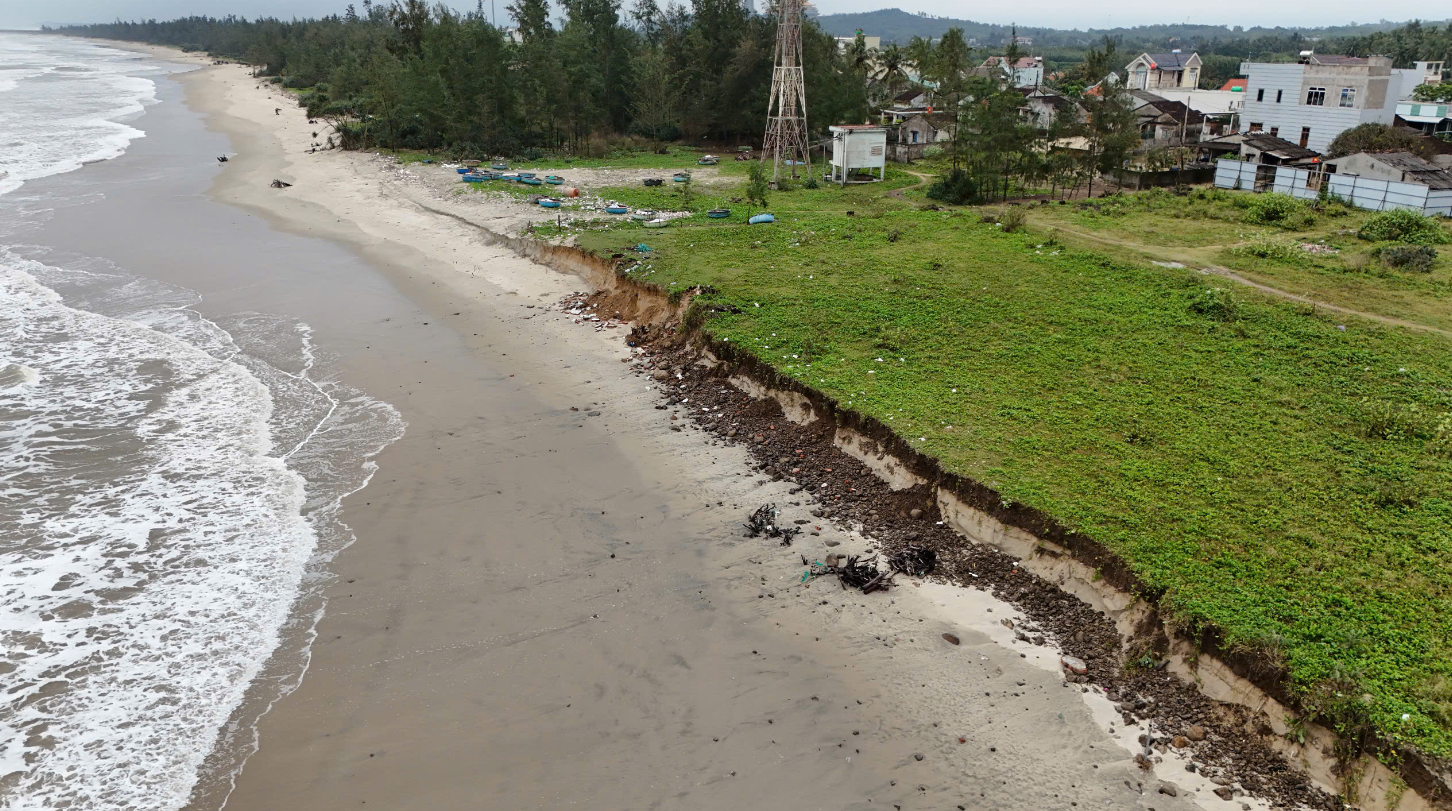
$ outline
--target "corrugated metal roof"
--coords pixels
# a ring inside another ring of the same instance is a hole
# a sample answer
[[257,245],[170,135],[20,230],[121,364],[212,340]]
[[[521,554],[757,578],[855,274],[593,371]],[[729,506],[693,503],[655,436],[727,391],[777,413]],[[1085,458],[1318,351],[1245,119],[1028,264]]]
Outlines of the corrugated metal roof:
[[1398,170],[1410,176],[1409,180],[1425,184],[1434,189],[1452,189],[1452,171],[1431,163],[1408,152],[1393,152],[1389,153],[1365,153],[1369,158]]
[[1242,135],[1242,143],[1262,152],[1269,153],[1284,160],[1295,160],[1321,156],[1319,153],[1267,133],[1255,132]]
[[1340,55],[1330,55],[1312,54],[1308,59],[1308,63],[1317,65],[1330,66],[1338,65],[1349,66],[1364,65],[1368,64],[1368,60],[1363,57],[1355,57]]

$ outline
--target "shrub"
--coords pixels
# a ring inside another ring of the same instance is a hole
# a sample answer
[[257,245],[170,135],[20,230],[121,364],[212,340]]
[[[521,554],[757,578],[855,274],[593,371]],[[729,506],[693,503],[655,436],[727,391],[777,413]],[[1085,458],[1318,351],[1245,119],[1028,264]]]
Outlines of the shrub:
[[279,76],[273,76],[269,78],[269,84],[283,84],[283,79]]
[[1257,258],[1288,265],[1306,265],[1309,260],[1309,253],[1297,245],[1266,239],[1235,247],[1229,250],[1233,255]]
[[1217,320],[1228,322],[1232,322],[1238,319],[1239,313],[1239,306],[1230,291],[1222,288],[1204,288],[1191,298],[1189,308],[1191,312]]
[[1287,195],[1276,193],[1266,193],[1250,197],[1246,204],[1245,221],[1251,224],[1272,226],[1289,229],[1296,229],[1308,227],[1314,223],[1314,216],[1303,202]]
[[1432,428],[1426,415],[1416,404],[1405,405],[1394,403],[1364,399],[1362,403],[1362,434],[1368,438],[1395,441],[1432,438]]
[[974,202],[978,199],[978,191],[975,183],[968,173],[960,169],[956,169],[930,186],[926,194],[931,199],[958,205]]
[[1438,255],[1436,249],[1428,245],[1383,245],[1371,252],[1387,267],[1421,273],[1430,273],[1433,269],[1433,264]]
[[1448,236],[1437,220],[1407,209],[1393,209],[1375,213],[1357,233],[1360,238],[1370,241],[1396,241],[1410,244],[1427,245],[1441,244],[1448,241]]
[[813,190],[819,188],[819,183],[815,174],[808,174],[803,184],[803,188],[810,190]]
[[1026,223],[1027,217],[1027,212],[1022,206],[1010,206],[1005,212],[1000,219],[1003,231],[1011,233],[1020,229]]

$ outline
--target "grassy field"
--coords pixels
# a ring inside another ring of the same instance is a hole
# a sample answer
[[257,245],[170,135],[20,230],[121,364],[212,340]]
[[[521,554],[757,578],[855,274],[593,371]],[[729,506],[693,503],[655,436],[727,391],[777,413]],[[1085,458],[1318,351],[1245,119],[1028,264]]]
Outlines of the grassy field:
[[[1103,217],[1102,213],[1033,210],[1027,230],[1008,234],[973,210],[927,211],[879,186],[795,191],[771,196],[775,226],[749,226],[733,221],[692,220],[653,232],[628,223],[578,234],[582,247],[610,253],[644,242],[652,248],[630,274],[672,290],[710,284],[709,304],[735,304],[741,312],[711,316],[705,329],[888,425],[957,472],[987,483],[1009,500],[1038,508],[1116,551],[1184,624],[1219,626],[1233,643],[1268,649],[1283,658],[1307,704],[1344,728],[1369,721],[1380,734],[1452,756],[1452,446],[1452,343],[1441,337],[1344,318],[1329,319],[1225,281],[1153,265],[1131,248],[1085,251],[1045,236],[1059,218]],[[631,204],[669,207],[633,188],[610,193]],[[1146,240],[1150,226],[1114,222],[1132,240]],[[1206,236],[1166,231],[1164,239],[1201,242]],[[1232,228],[1234,203],[1214,199]],[[899,189],[917,179],[894,172],[889,183]],[[1373,278],[1393,290],[1401,280]]]
[[1185,197],[1159,191],[1034,208],[1034,224],[1057,229],[1056,235],[1070,244],[1118,255],[1177,261],[1194,267],[1223,266],[1254,281],[1344,307],[1452,331],[1452,250],[1443,248],[1429,273],[1391,269],[1373,254],[1379,246],[1355,236],[1368,220],[1372,213],[1334,203],[1313,208],[1303,205],[1284,226],[1248,222],[1246,203],[1265,195],[1200,189]]

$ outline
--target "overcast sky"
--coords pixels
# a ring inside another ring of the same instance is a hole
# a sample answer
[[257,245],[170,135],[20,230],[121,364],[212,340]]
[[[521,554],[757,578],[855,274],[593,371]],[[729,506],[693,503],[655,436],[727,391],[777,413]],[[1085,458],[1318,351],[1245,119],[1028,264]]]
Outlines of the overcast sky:
[[[1081,0],[1041,0],[1023,7],[1015,4],[970,5],[954,0],[816,0],[821,13],[864,11],[895,5],[912,12],[971,19],[983,22],[1064,28],[1108,27],[1158,23],[1193,22],[1233,25],[1331,25],[1387,19],[1442,18],[1449,15],[1443,0],[1382,0],[1374,5],[1356,0],[1323,0],[1312,7],[1307,3],[1267,3],[1262,0],[1225,0],[1212,4],[1175,4],[1152,0],[1122,0],[1112,3],[1086,3]],[[341,13],[348,0],[0,0],[0,28],[33,28],[45,23],[104,22],[118,19],[170,18],[194,14],[294,17]],[[454,7],[473,8],[473,0],[451,0]],[[501,17],[509,0],[493,0]]]

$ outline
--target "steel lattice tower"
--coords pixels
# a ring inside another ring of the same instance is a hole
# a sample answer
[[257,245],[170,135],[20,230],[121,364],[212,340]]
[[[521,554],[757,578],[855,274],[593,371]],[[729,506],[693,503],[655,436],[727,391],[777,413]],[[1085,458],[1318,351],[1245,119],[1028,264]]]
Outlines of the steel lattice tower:
[[768,118],[763,145],[763,160],[773,161],[772,184],[774,188],[780,176],[783,161],[799,161],[789,164],[791,178],[796,178],[799,165],[810,177],[810,158],[808,149],[807,126],[801,32],[802,0],[778,0],[779,16],[772,84],[768,107]]

